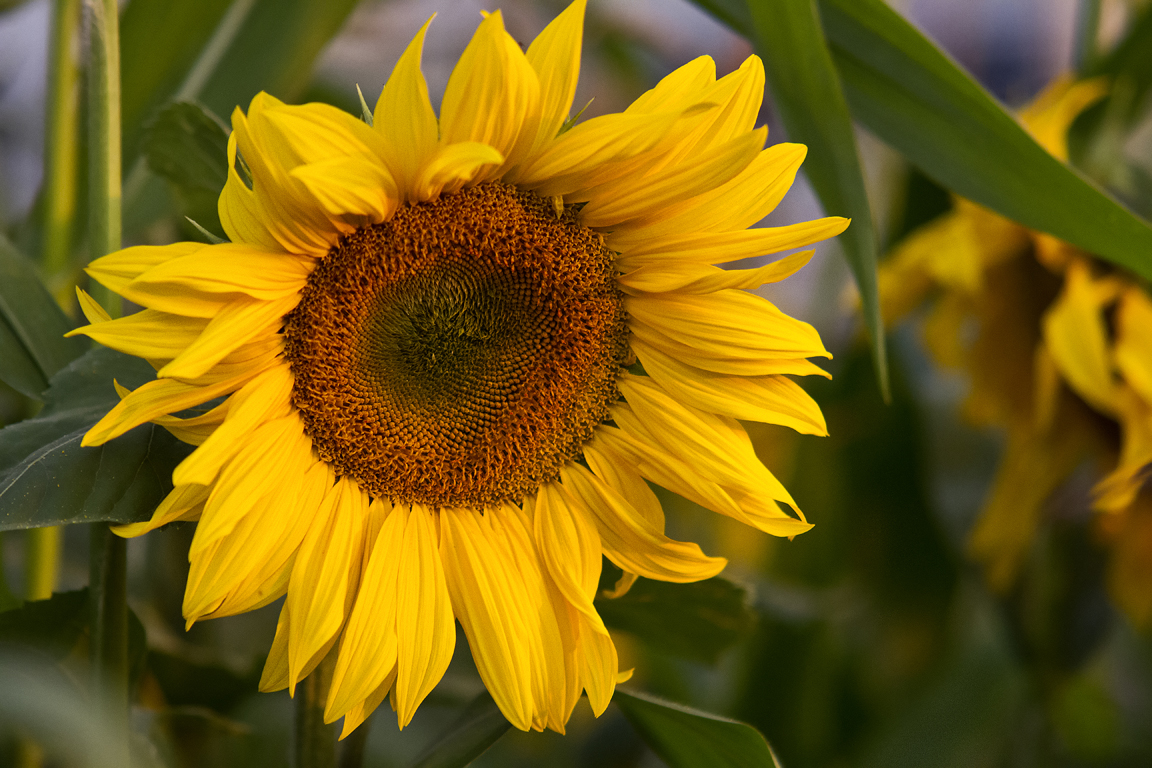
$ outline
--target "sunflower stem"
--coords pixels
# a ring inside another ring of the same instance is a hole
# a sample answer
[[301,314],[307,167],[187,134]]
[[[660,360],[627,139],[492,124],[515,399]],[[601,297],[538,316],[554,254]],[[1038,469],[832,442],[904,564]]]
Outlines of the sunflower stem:
[[[89,220],[89,251],[93,259],[121,249],[121,168],[120,78],[118,8],[116,0],[85,0],[88,26],[89,56],[88,66],[89,178],[90,211]],[[121,312],[121,302],[118,296],[101,286],[93,284],[91,293],[115,319]]]
[[51,597],[56,585],[62,529],[58,527],[33,528],[27,531],[25,542],[25,600],[46,600]]
[[112,533],[107,525],[99,523],[91,527],[90,560],[90,592],[91,628],[89,644],[91,672],[92,699],[101,710],[101,719],[115,729],[116,736],[108,741],[115,746],[119,754],[106,756],[106,765],[128,766],[128,716],[126,566],[126,541]]
[[[81,6],[80,0],[54,0],[49,60],[49,92],[47,115],[47,137],[44,193],[45,203],[42,264],[45,275],[56,286],[61,285],[70,261],[73,220],[76,212],[78,139],[78,85],[80,69],[77,40]],[[69,285],[67,296],[57,296],[71,302],[73,297]]]
[[336,662],[336,654],[332,651],[303,682],[295,698],[295,753],[294,768],[336,768],[336,725],[324,723],[324,710]]
[[[121,247],[121,123],[118,5],[116,0],[85,0],[89,57],[87,74],[88,94],[89,200],[89,254],[93,259],[115,251]],[[91,618],[89,642],[93,701],[103,710],[102,717],[114,730],[115,735],[110,741],[118,754],[101,756],[108,765],[129,765],[128,742],[126,559],[126,542],[113,534],[106,524],[96,523],[90,529],[90,588]],[[121,300],[110,291],[94,285],[92,292],[114,318],[121,314]]]
[[1100,0],[1081,0],[1078,15],[1075,51],[1075,57],[1076,69],[1081,76],[1085,75],[1097,61],[1097,38],[1099,31],[1101,4]]

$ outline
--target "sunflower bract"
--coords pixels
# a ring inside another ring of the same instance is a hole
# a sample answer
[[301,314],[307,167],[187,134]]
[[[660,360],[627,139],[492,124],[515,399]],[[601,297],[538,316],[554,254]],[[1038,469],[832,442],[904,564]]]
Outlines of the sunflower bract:
[[[174,489],[147,523],[121,526],[118,533],[132,537],[177,520],[197,520],[184,611],[188,622],[253,610],[286,595],[261,689],[294,688],[329,652],[338,654],[325,716],[352,731],[389,695],[402,728],[448,667],[460,621],[484,684],[516,728],[561,731],[583,692],[598,716],[621,679],[615,647],[593,604],[604,555],[633,577],[685,582],[710,578],[727,562],[665,535],[663,514],[648,481],[773,535],[792,536],[810,528],[786,490],[758,460],[738,418],[781,424],[815,435],[826,431],[817,405],[785,375],[821,373],[807,358],[829,356],[815,331],[747,290],[785,278],[808,260],[804,253],[758,269],[719,269],[714,264],[805,246],[840,233],[848,222],[835,217],[774,229],[746,230],[774,208],[798,172],[803,146],[764,147],[766,130],[754,127],[763,94],[763,69],[755,56],[723,78],[705,56],[670,74],[623,113],[592,118],[560,133],[572,107],[580,56],[584,2],[577,0],[523,52],[506,32],[499,11],[484,18],[449,82],[437,117],[419,66],[426,24],[399,60],[376,105],[373,126],[325,104],[288,106],[263,93],[232,116],[228,179],[218,206],[230,243],[132,247],[93,262],[88,273],[146,310],[118,321],[92,314],[83,334],[155,363],[159,377],[129,394],[86,435],[85,444],[98,445],[150,420],[199,447],[174,471]],[[190,421],[172,415],[223,396],[224,402]],[[647,375],[627,372],[638,361]]]

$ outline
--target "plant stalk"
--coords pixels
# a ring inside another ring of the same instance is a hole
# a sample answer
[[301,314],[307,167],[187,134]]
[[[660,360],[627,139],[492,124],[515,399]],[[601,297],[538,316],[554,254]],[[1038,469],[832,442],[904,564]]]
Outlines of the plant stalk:
[[[46,160],[44,191],[45,202],[42,265],[45,275],[55,289],[64,283],[70,262],[73,223],[76,212],[79,109],[79,85],[78,34],[81,6],[80,0],[54,0],[50,44]],[[58,300],[63,298],[69,305],[74,299],[68,286],[67,296],[56,290]]]
[[295,698],[295,741],[294,768],[336,768],[336,724],[324,724],[324,710],[335,666],[336,654],[333,650],[301,684]]
[[110,725],[119,737],[108,739],[122,754],[107,756],[106,765],[128,765],[128,674],[127,661],[126,540],[114,535],[106,524],[96,523],[91,526],[90,559],[90,593],[91,609],[89,645],[93,699],[101,709],[102,720]]
[[[85,0],[89,58],[88,62],[89,216],[89,250],[91,258],[97,258],[121,248],[121,123],[118,6],[116,0]],[[126,565],[126,542],[113,534],[105,523],[96,523],[90,529],[90,583],[91,619],[89,640],[93,698],[115,735],[110,741],[116,754],[101,756],[108,765],[128,765],[128,703]],[[122,314],[119,296],[94,284],[92,294],[114,318]]]
[[51,597],[56,586],[62,531],[61,527],[46,527],[27,530],[25,541],[25,599],[30,601],[37,600],[45,600]]
[[[88,18],[89,59],[88,64],[89,179],[90,214],[89,220],[89,251],[93,259],[121,249],[121,175],[122,171],[119,38],[117,0],[84,0]],[[101,286],[93,284],[91,293],[115,319],[121,314],[122,303],[119,297]]]
[[1094,66],[1097,60],[1097,41],[1101,10],[1101,0],[1080,0],[1079,15],[1077,23],[1075,52],[1074,56],[1076,69],[1082,77]]

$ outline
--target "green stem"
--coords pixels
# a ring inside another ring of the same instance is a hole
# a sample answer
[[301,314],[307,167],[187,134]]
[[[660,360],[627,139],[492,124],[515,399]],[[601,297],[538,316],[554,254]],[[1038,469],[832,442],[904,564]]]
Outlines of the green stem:
[[1096,62],[1096,50],[1101,8],[1101,0],[1081,0],[1080,4],[1075,54],[1076,71],[1082,76],[1086,74]]
[[336,768],[336,724],[325,724],[323,718],[325,705],[335,665],[336,654],[332,651],[302,683],[295,697],[295,753],[294,768]]
[[[89,249],[91,258],[96,258],[121,248],[121,124],[119,42],[117,0],[85,0],[89,57],[88,65],[89,181],[90,188]],[[117,754],[101,756],[108,765],[128,765],[128,740],[126,561],[126,542],[112,533],[106,524],[98,523],[91,526],[90,567],[91,632],[89,639],[93,697],[103,711],[104,719],[116,735],[111,741]],[[92,292],[114,318],[121,313],[121,300],[110,291],[99,289]]]
[[[88,65],[90,227],[89,235],[90,257],[95,258],[119,250],[121,246],[121,168],[120,77],[118,11],[116,0],[85,0],[88,17],[89,60]],[[100,286],[93,285],[93,295],[114,318],[121,314],[121,301],[118,296]]]
[[[55,0],[53,7],[52,30],[50,45],[46,162],[44,191],[45,201],[44,240],[42,256],[44,273],[54,283],[60,283],[69,265],[73,220],[76,213],[78,137],[78,90],[79,70],[77,33],[80,19],[81,0]],[[69,303],[74,299],[70,293],[66,298]]]
[[25,600],[44,600],[51,597],[56,585],[62,529],[58,527],[47,527],[27,530],[25,542]]
[[128,765],[128,680],[127,657],[126,540],[114,535],[106,524],[98,523],[91,526],[90,564],[91,632],[89,642],[93,697],[102,709],[102,720],[122,736],[108,741],[123,750],[121,755],[107,755],[106,765]]

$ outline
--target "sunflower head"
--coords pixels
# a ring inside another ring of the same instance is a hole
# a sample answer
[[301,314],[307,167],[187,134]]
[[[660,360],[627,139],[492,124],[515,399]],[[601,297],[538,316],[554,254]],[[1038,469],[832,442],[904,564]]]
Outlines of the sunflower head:
[[[198,447],[173,473],[174,488],[149,521],[118,529],[134,536],[176,520],[198,520],[184,609],[188,621],[252,610],[286,595],[261,688],[293,687],[330,653],[336,660],[326,715],[354,729],[388,695],[403,727],[448,667],[460,622],[481,676],[507,718],[518,728],[561,730],[583,692],[599,715],[621,678],[615,648],[594,604],[604,556],[635,577],[687,582],[714,576],[726,563],[668,535],[652,483],[770,534],[792,536],[810,528],[786,490],[758,460],[738,418],[781,424],[815,435],[826,431],[818,407],[787,375],[821,373],[807,358],[828,355],[814,330],[748,290],[789,276],[809,259],[806,251],[757,268],[723,270],[713,265],[803,246],[839,233],[848,223],[836,217],[771,229],[748,229],[775,207],[795,176],[805,150],[793,144],[764,148],[766,130],[754,127],[763,91],[763,69],[755,56],[721,79],[707,56],[674,71],[622,113],[593,118],[567,129],[579,63],[584,2],[577,0],[523,52],[506,32],[499,11],[485,17],[453,73],[437,115],[419,67],[426,24],[401,57],[378,100],[371,125],[326,105],[289,106],[263,93],[234,115],[220,216],[231,243],[132,247],[92,263],[89,274],[146,309],[119,321],[93,315],[83,334],[154,362],[158,378],[129,394],[86,435],[85,444],[99,444],[151,420]],[[190,418],[173,415],[221,397],[222,404]]]

